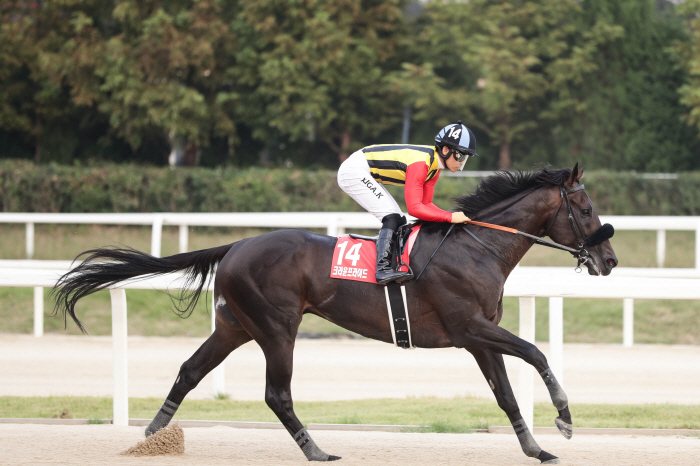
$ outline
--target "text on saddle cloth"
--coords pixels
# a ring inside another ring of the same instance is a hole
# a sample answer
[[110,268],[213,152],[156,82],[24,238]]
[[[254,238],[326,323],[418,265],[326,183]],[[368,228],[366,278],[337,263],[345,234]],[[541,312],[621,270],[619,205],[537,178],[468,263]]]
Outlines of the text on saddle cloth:
[[[375,275],[376,263],[376,244],[372,241],[351,238],[350,236],[340,236],[335,247],[331,268],[330,278],[334,278],[359,281],[377,284]],[[409,257],[421,226],[419,225],[412,228],[407,244],[401,255],[401,261],[405,264],[409,264]],[[400,270],[407,271],[407,267],[403,266]]]

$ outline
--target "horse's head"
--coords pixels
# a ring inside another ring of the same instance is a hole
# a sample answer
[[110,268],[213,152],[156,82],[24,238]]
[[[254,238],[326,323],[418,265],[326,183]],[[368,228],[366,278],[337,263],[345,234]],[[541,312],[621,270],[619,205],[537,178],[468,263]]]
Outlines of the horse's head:
[[579,181],[583,175],[584,169],[579,170],[577,163],[572,170],[570,175],[559,188],[556,204],[558,205],[553,223],[549,231],[549,235],[554,241],[582,251],[582,259],[591,275],[609,275],[613,268],[618,265],[618,260],[610,243],[609,239],[615,230],[608,224],[602,226],[599,217],[591,201]]

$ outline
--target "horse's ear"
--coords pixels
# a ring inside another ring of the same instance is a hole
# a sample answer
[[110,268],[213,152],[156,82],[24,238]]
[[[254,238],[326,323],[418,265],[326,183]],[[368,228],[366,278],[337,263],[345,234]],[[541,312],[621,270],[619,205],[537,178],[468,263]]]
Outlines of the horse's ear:
[[572,170],[570,175],[565,184],[566,185],[570,187],[572,187],[574,182],[579,178],[578,162],[577,162]]
[[577,179],[580,180],[583,178],[585,169],[586,168],[586,164],[585,163],[578,173]]

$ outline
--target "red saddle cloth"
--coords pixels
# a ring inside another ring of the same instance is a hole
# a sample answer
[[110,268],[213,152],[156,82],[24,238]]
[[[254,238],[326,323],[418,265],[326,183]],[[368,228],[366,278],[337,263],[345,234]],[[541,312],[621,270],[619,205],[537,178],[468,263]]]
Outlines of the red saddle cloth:
[[[335,247],[331,268],[330,278],[353,280],[377,284],[375,277],[376,263],[376,244],[372,241],[351,238],[350,236],[340,236]],[[409,264],[409,257],[416,238],[420,229],[420,225],[414,227],[409,237],[408,242],[401,257],[403,263]],[[407,271],[406,267],[402,266],[401,270]]]

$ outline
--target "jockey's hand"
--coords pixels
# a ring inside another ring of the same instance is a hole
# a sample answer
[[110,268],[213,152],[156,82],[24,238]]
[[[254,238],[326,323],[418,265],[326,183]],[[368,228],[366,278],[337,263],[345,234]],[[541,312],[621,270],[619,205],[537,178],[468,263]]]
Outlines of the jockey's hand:
[[461,212],[456,212],[452,213],[452,216],[451,223],[465,223],[471,220],[470,218],[466,216],[463,212],[459,211]]

